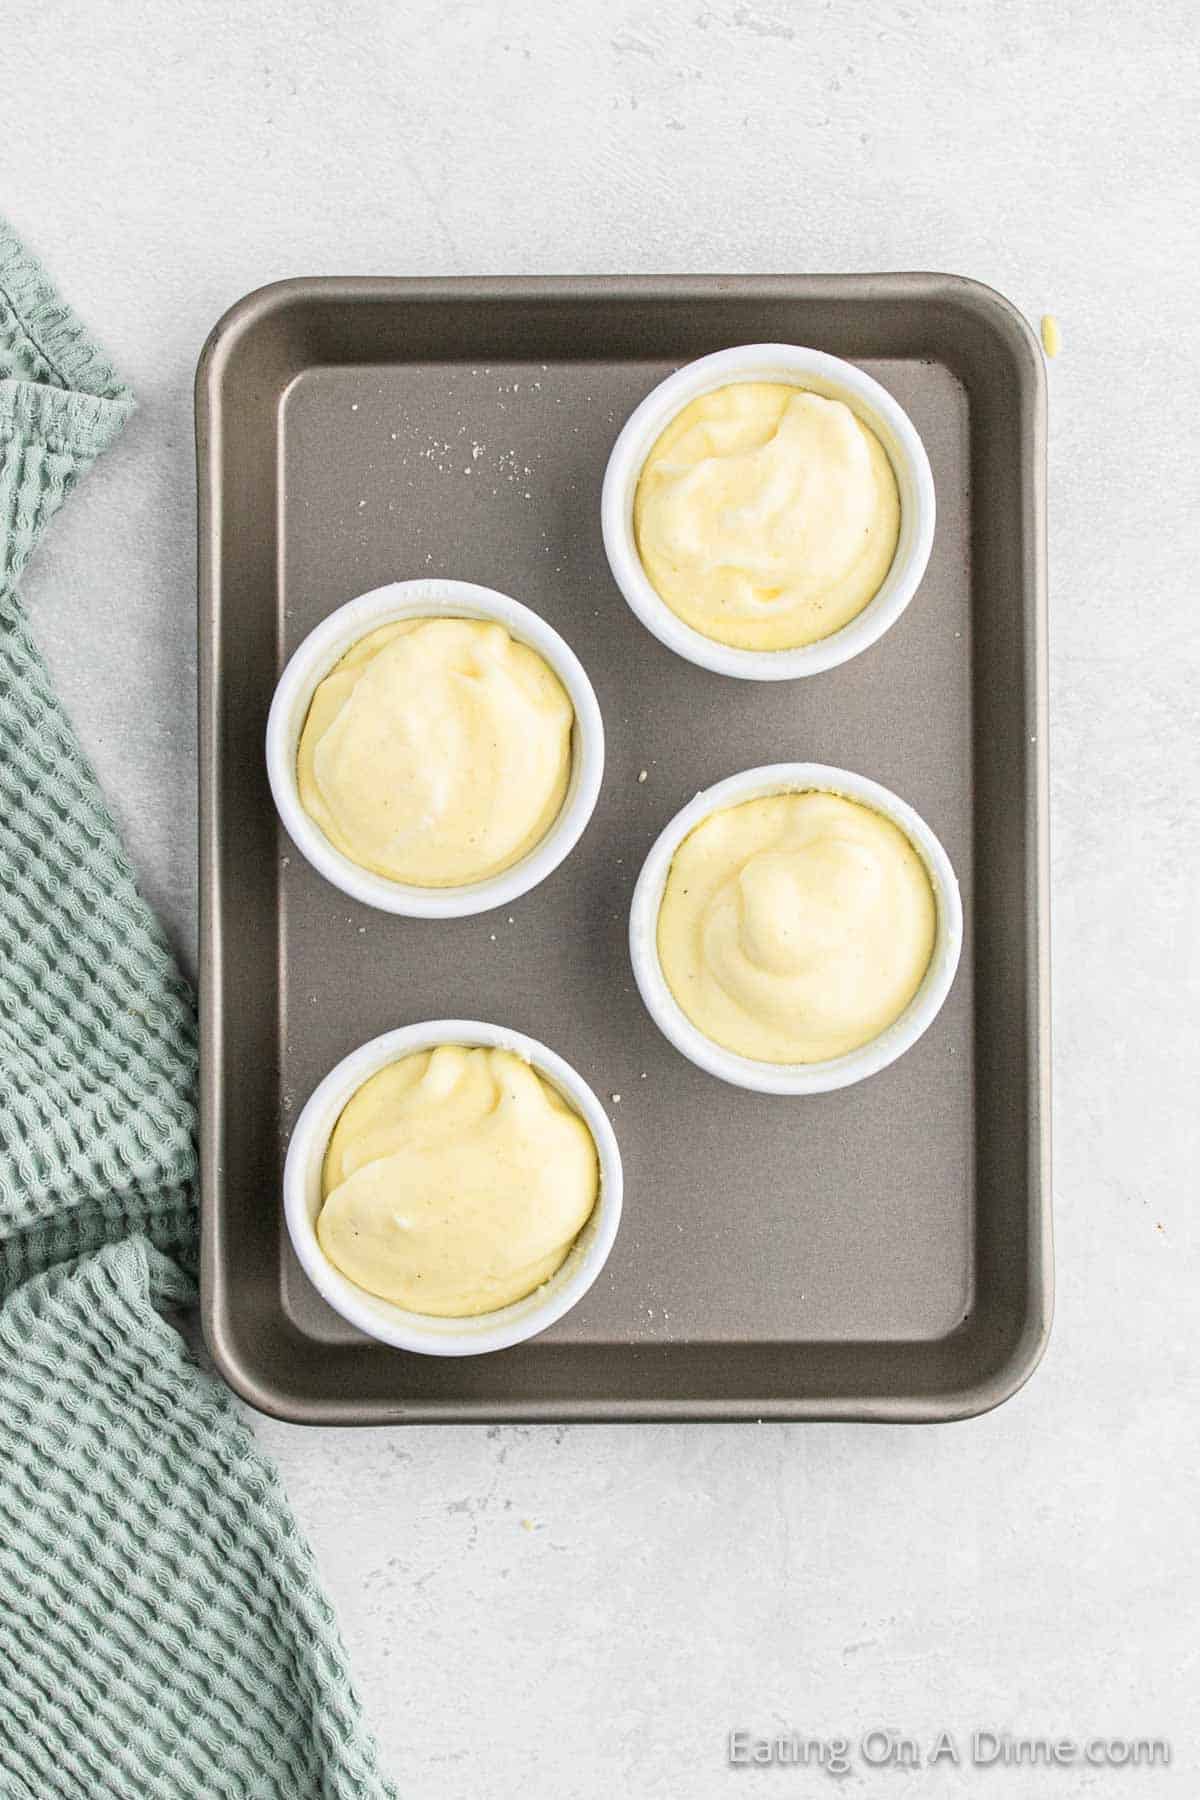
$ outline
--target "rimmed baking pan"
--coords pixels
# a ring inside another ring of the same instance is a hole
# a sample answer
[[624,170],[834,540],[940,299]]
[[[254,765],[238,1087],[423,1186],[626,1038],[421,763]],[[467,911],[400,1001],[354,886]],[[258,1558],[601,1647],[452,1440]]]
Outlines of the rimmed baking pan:
[[[305,279],[270,286],[237,303],[213,331],[198,368],[203,1321],[210,1350],[231,1385],[262,1411],[313,1423],[677,1418],[941,1420],[979,1412],[1011,1395],[1038,1362],[1051,1318],[1046,892],[1045,395],[1041,354],[1024,320],[993,291],[953,276],[897,275],[450,280]],[[390,1350],[358,1336],[326,1307],[300,1273],[283,1231],[280,1179],[291,1119],[333,1062],[378,1032],[429,1016],[489,1017],[551,1044],[607,1097],[626,1168],[625,1222],[604,1276],[579,1307],[543,1337],[492,1356],[446,1362]],[[600,803],[581,844],[546,883],[501,912],[443,922],[393,918],[349,902],[294,853],[275,821],[262,754],[266,715],[279,669],[301,638],[340,602],[385,582],[435,571],[501,588],[549,619],[586,664],[605,716],[609,758]],[[801,342],[859,362],[902,402],[926,442],[938,491],[937,537],[923,586],[897,626],[853,662],[800,683],[738,683],[682,662],[638,625],[610,579],[601,543],[598,493],[608,452],[628,411],[672,366],[729,344]],[[666,820],[697,790],[746,766],[803,758],[853,768],[899,792],[928,820],[950,852],[964,893],[966,941],[956,986],[932,1029],[900,1062],[852,1089],[791,1100],[732,1090],[683,1060],[656,1031],[636,993],[625,942],[630,893],[644,854]]]

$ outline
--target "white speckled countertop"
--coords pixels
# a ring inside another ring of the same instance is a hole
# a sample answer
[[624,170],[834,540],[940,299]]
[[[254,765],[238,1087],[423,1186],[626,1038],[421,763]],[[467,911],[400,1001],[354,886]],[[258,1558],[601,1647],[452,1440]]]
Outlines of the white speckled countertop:
[[[403,1792],[431,1800],[718,1796],[730,1790],[824,1791],[826,1776],[727,1770],[727,1728],[860,1734],[875,1726],[958,1733],[964,1766],[905,1772],[854,1765],[853,1792],[875,1795],[1196,1793],[1197,1244],[1200,786],[1200,535],[1195,258],[1186,253],[1200,198],[1192,0],[895,4],[895,0],[624,0],[592,8],[545,0],[275,0],[271,3],[11,0],[4,13],[4,208],[102,338],[141,398],[141,413],[57,524],[23,587],[60,683],[107,786],[144,882],[190,968],[195,961],[194,519],[190,375],[208,327],[246,289],[292,273],[947,269],[972,275],[1062,322],[1064,351],[1049,368],[1057,1325],[1046,1361],[1027,1390],[990,1417],[948,1428],[662,1427],[316,1432],[260,1421],[336,1601],[366,1706]],[[976,1769],[967,1761],[971,1728],[1173,1740],[1167,1771]]]

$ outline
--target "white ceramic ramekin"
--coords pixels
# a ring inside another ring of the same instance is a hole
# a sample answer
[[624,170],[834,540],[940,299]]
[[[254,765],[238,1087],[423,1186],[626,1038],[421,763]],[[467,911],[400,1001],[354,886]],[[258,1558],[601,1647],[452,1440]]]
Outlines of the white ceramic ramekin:
[[[560,635],[532,610],[500,592],[472,583],[436,578],[391,583],[353,599],[324,619],[295,650],[279,681],[269,715],[266,742],[268,776],[279,816],[298,851],[331,883],[359,901],[393,914],[441,919],[481,913],[506,904],[544,880],[570,852],[588,823],[598,796],[604,765],[604,727],[595,694],[581,663]],[[401,619],[427,617],[452,617],[493,621],[543,657],[564,685],[574,709],[571,776],[561,811],[543,839],[521,860],[495,877],[467,885],[434,888],[396,882],[361,867],[336,849],[300,804],[296,768],[298,743],[316,687],[354,643],[378,627]]]
[[[595,1093],[571,1066],[541,1043],[518,1032],[480,1021],[436,1020],[406,1026],[373,1039],[338,1063],[319,1085],[302,1110],[292,1132],[284,1170],[284,1204],[287,1229],[301,1266],[322,1297],[351,1325],[393,1347],[429,1355],[465,1356],[503,1349],[543,1332],[578,1302],[599,1276],[614,1242],[621,1216],[623,1185],[621,1157],[611,1123]],[[526,1060],[555,1087],[586,1124],[597,1148],[601,1181],[596,1206],[560,1269],[542,1286],[513,1305],[471,1318],[443,1318],[409,1311],[370,1294],[339,1272],[322,1253],[314,1226],[321,1207],[322,1168],[332,1130],[352,1095],[379,1070],[407,1055],[445,1044],[505,1048]]]
[[[630,953],[636,981],[648,1011],[669,1041],[699,1067],[734,1085],[768,1094],[797,1095],[824,1092],[853,1084],[885,1068],[911,1047],[935,1019],[952,985],[962,949],[963,923],[961,900],[953,867],[937,836],[912,808],[881,784],[846,770],[813,763],[782,763],[741,772],[701,792],[670,821],[649,852],[634,890],[630,919]],[[933,888],[937,910],[936,937],[930,965],[918,991],[902,1015],[873,1041],[841,1057],[809,1064],[776,1064],[741,1056],[718,1045],[695,1026],[677,1002],[664,977],[657,950],[658,913],[671,864],[679,845],[705,817],[734,805],[775,794],[813,790],[831,792],[865,804],[895,823],[907,836],[922,859]]]
[[[907,413],[881,385],[855,365],[817,350],[782,344],[757,344],[726,349],[688,363],[653,389],[632,414],[617,439],[607,465],[601,501],[603,539],[612,574],[631,609],[662,643],[705,669],[745,679],[786,680],[821,672],[843,663],[876,641],[899,618],[923,579],[932,546],[936,511],[933,479],[925,449]],[[671,419],[698,396],[733,383],[749,381],[785,382],[843,402],[877,435],[891,461],[899,489],[901,520],[897,548],[887,577],[868,605],[843,628],[812,644],[787,650],[754,651],[721,644],[703,635],[672,611],[650,582],[638,553],[633,518],[635,492],[648,453]]]

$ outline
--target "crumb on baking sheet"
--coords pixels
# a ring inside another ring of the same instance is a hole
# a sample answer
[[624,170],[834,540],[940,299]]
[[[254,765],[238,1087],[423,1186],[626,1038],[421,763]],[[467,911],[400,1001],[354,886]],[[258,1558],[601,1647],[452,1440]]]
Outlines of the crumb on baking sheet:
[[1059,321],[1054,314],[1046,314],[1041,316],[1040,327],[1042,344],[1047,358],[1056,358],[1062,349],[1062,336]]

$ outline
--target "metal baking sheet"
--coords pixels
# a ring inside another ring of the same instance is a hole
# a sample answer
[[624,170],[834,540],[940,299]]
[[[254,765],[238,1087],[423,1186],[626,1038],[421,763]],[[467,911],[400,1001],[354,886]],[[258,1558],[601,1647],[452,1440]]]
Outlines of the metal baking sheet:
[[[210,1350],[231,1385],[260,1410],[312,1423],[678,1418],[940,1420],[976,1413],[1011,1395],[1038,1362],[1051,1316],[1047,1077],[1044,371],[1028,325],[993,291],[952,276],[291,280],[249,295],[220,321],[203,352],[197,379],[200,581],[203,1320]],[[576,851],[540,888],[499,912],[444,923],[395,919],[355,905],[307,867],[276,824],[262,756],[266,711],[282,663],[314,624],[344,600],[384,582],[438,572],[507,590],[557,626],[588,667],[605,716],[609,758],[597,813]],[[325,1307],[298,1269],[282,1228],[281,1173],[291,1119],[335,1060],[384,1029],[431,1016],[487,1017],[543,1039],[568,1058],[609,1102],[626,1169],[625,1219],[607,1270],[582,1304],[541,1338],[487,1358],[441,1360],[400,1353],[362,1338]],[[812,345],[861,363],[906,406],[928,446],[939,498],[936,542],[921,592],[882,642],[840,669],[788,685],[730,681],[679,660],[640,627],[610,579],[601,544],[598,497],[607,454],[630,408],[673,366],[733,343],[771,340]],[[953,993],[931,1031],[894,1066],[857,1087],[785,1100],[736,1090],[695,1069],[662,1039],[637,998],[626,949],[627,904],[644,854],[662,825],[698,789],[747,766],[794,758],[852,767],[896,789],[925,816],[950,851],[964,892],[967,943]]]

